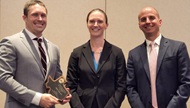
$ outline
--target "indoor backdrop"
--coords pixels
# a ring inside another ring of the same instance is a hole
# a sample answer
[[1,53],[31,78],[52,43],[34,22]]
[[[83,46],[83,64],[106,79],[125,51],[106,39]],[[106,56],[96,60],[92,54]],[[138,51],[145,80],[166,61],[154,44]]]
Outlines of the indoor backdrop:
[[[140,44],[144,41],[144,37],[143,33],[139,30],[137,16],[140,10],[141,9],[146,6],[153,6],[159,11],[160,15],[163,20],[163,24],[161,28],[161,33],[166,37],[186,42],[186,44],[190,53],[190,0],[41,0],[46,4],[48,11],[48,26],[44,32],[44,36],[59,46],[61,53],[61,65],[63,72],[64,76],[66,75],[67,65],[70,54],[74,48],[88,41],[89,37],[89,33],[86,26],[86,17],[89,11],[95,8],[100,8],[106,11],[107,15],[108,15],[109,25],[105,35],[106,40],[120,47],[123,51],[127,60],[129,50]],[[3,37],[11,35],[21,31],[25,27],[24,22],[22,19],[23,9],[26,0],[0,0],[0,39],[4,38]],[[4,107],[5,94],[1,89],[0,92],[0,108]],[[122,104],[122,108],[130,108],[126,97]],[[57,108],[69,108],[68,104],[62,106],[57,104]],[[190,108],[190,100],[187,105]]]

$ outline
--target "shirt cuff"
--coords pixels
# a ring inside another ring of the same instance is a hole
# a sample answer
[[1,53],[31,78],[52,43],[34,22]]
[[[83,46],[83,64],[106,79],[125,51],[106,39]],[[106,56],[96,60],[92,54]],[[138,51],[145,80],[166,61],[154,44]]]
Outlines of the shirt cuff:
[[42,96],[42,94],[37,92],[32,100],[32,104],[34,104],[38,106],[39,106],[40,100]]

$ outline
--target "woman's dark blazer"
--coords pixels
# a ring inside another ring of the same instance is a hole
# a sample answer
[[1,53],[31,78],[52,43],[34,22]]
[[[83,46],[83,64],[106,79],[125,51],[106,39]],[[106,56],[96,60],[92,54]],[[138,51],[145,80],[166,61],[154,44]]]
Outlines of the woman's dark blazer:
[[105,42],[101,56],[99,61],[99,65],[97,71],[95,70],[93,60],[92,52],[90,46],[90,41],[77,48],[75,48],[71,54],[68,65],[67,77],[67,81],[68,81],[67,85],[70,89],[72,96],[72,98],[70,104],[72,108],[95,108],[93,107],[100,108],[120,108],[121,104],[124,99],[125,94],[126,78],[126,65],[124,55],[121,49],[109,43],[105,40]]

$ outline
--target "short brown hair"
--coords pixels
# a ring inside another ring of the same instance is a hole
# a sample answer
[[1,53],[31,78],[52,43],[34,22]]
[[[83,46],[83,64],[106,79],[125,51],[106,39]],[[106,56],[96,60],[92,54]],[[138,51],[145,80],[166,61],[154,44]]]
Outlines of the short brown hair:
[[31,0],[27,2],[26,3],[23,10],[23,13],[26,17],[28,15],[29,7],[35,5],[35,4],[39,4],[39,5],[44,7],[46,9],[46,13],[47,13],[47,9],[45,5],[42,1],[38,0]]

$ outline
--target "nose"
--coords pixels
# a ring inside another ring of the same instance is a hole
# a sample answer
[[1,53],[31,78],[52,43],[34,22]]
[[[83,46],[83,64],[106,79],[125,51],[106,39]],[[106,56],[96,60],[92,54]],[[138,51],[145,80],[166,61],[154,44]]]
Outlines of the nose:
[[150,23],[150,19],[148,18],[146,18],[146,23]]
[[42,16],[40,14],[38,17],[38,20],[42,20]]
[[94,26],[98,26],[98,22],[96,21],[95,20]]

